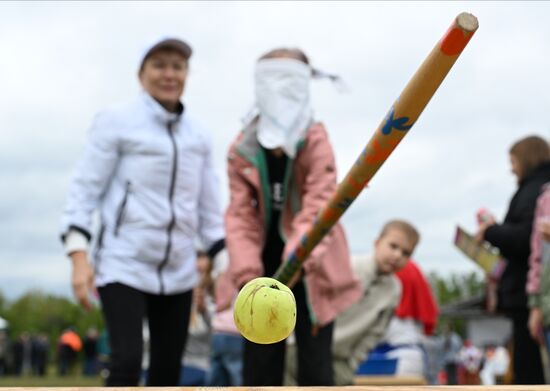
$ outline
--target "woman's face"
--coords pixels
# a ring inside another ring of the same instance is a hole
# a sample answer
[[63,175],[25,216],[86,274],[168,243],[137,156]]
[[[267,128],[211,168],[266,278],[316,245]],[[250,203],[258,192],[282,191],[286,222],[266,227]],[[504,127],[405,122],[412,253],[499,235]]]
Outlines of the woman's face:
[[149,94],[166,108],[170,110],[176,108],[184,89],[188,70],[187,61],[181,54],[175,51],[164,50],[160,50],[152,54],[145,62],[142,69],[139,74],[139,78],[142,85],[145,90]]
[[523,174],[521,165],[518,159],[512,154],[510,154],[511,171],[516,177],[518,182],[521,181]]

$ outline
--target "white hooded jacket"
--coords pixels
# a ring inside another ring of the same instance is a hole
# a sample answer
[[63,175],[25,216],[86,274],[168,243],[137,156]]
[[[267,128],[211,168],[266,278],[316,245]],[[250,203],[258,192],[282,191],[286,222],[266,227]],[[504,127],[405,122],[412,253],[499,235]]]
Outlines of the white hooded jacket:
[[191,290],[198,280],[196,268],[196,241],[198,236],[206,248],[216,251],[223,247],[223,218],[219,196],[219,188],[213,165],[211,145],[205,131],[184,113],[180,115],[168,112],[148,94],[142,93],[137,99],[127,104],[101,112],[95,118],[89,137],[89,141],[73,175],[61,226],[63,238],[70,230],[76,230],[90,238],[92,213],[99,209],[101,227],[92,253],[97,287],[113,282],[119,282],[148,293],[161,294],[173,294]]

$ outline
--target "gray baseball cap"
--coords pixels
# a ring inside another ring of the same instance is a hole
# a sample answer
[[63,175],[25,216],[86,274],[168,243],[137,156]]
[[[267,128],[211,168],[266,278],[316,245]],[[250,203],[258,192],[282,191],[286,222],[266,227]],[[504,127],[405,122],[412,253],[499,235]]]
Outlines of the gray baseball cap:
[[150,45],[147,48],[143,53],[142,58],[140,64],[140,68],[142,68],[146,60],[155,52],[159,50],[173,50],[179,52],[188,61],[192,54],[192,49],[187,43],[180,39],[172,37],[167,37],[162,39],[161,39],[154,42]]

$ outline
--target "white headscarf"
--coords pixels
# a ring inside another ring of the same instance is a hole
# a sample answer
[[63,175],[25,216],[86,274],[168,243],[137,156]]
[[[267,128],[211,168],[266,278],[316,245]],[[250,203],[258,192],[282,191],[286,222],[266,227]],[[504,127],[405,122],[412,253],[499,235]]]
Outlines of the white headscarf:
[[289,157],[295,158],[297,143],[304,138],[309,124],[312,118],[312,110],[310,106],[310,94],[309,83],[311,79],[312,70],[308,65],[298,60],[288,58],[263,59],[257,63],[255,73],[255,84],[256,106],[259,116],[257,136],[260,144],[266,149],[282,148]]

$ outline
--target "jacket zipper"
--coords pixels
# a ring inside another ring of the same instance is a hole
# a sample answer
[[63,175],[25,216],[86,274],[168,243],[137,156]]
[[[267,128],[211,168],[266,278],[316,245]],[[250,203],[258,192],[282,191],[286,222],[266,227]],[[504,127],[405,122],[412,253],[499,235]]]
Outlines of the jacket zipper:
[[131,182],[127,181],[126,183],[124,195],[117,214],[117,217],[114,230],[114,237],[118,236],[119,231],[124,215],[128,198],[130,191],[131,186]]
[[94,254],[94,272],[97,276],[98,273],[100,261],[101,251],[103,247],[103,242],[106,226],[105,224],[101,224],[98,236],[96,248]]
[[172,245],[172,231],[174,227],[176,218],[174,208],[173,199],[175,188],[178,160],[178,152],[176,143],[173,132],[173,122],[168,122],[167,127],[167,131],[171,141],[173,150],[173,161],[169,191],[168,197],[170,206],[171,218],[167,228],[167,243],[164,257],[157,270],[160,286],[160,294],[164,294],[164,282],[162,276],[162,271],[168,262]]

